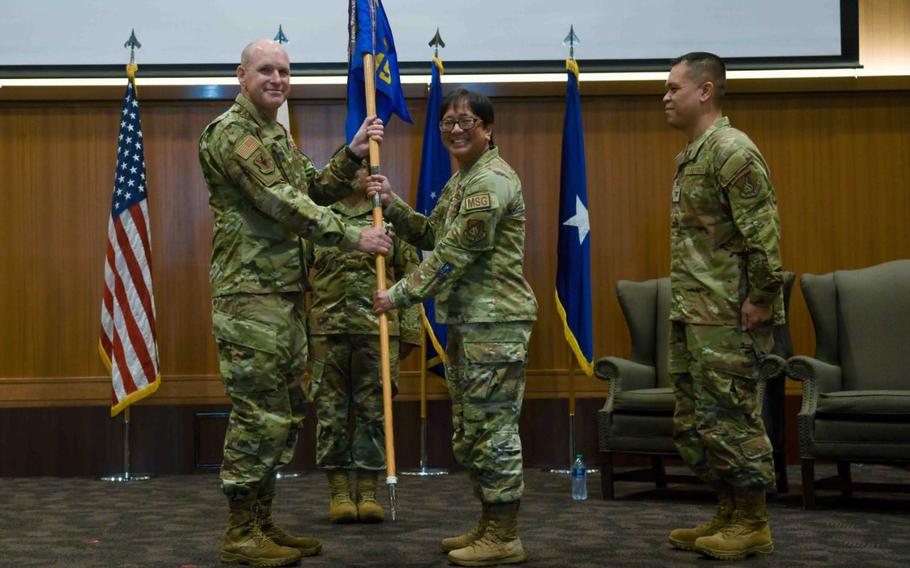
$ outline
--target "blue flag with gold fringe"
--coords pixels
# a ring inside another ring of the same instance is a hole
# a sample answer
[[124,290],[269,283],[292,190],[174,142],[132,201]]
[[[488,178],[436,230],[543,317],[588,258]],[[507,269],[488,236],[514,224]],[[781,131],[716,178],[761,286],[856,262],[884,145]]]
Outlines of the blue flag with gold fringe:
[[[442,98],[441,75],[443,68],[441,60],[434,56],[431,71],[431,81],[428,99],[416,200],[416,211],[428,217],[437,204],[441,191],[451,176],[451,161],[448,153],[442,143],[438,126],[438,119]],[[435,300],[431,298],[423,303],[423,324],[430,342],[427,351],[427,369],[444,377],[444,368],[440,363],[445,363],[446,326],[435,322]]]
[[408,112],[400,80],[398,62],[391,28],[380,0],[351,0],[349,8],[349,69],[347,87],[347,115],[345,125],[346,140],[350,143],[366,116],[366,99],[364,83],[363,53],[374,53],[376,101],[377,116],[387,123],[393,112],[408,124],[412,122]]
[[565,336],[582,370],[589,376],[593,374],[593,338],[590,263],[590,230],[586,184],[585,154],[578,84],[578,66],[571,58],[567,63],[566,108],[564,122],[561,163],[559,220],[557,253],[558,257],[556,284],[556,305],[564,328]]

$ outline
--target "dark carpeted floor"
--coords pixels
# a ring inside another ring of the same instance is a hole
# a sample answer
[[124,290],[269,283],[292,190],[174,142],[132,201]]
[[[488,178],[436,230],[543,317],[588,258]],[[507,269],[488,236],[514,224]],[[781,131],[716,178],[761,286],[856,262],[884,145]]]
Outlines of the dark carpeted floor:
[[[0,479],[0,566],[131,567],[188,567],[216,566],[226,509],[215,473],[190,476],[160,477],[144,483],[116,485],[85,478],[36,478]],[[695,554],[672,550],[665,540],[671,527],[696,524],[713,513],[713,502],[702,486],[677,486],[659,491],[643,484],[618,483],[616,502],[600,499],[598,473],[589,478],[590,499],[581,503],[570,500],[570,478],[528,469],[521,513],[521,535],[530,558],[526,566],[553,567],[648,566],[705,566],[714,563]],[[468,528],[476,518],[478,506],[469,493],[466,473],[434,478],[399,477],[399,520],[378,525],[331,525],[327,520],[327,487],[324,475],[313,473],[280,482],[276,518],[287,529],[324,539],[323,555],[302,560],[303,567],[372,566],[447,566],[444,554],[438,551],[438,540]],[[804,512],[800,503],[797,471],[792,471],[791,493],[770,498],[770,515],[776,547],[775,555],[746,561],[748,566],[905,567],[910,546],[910,496],[859,494],[850,500],[831,493],[820,493],[819,509]],[[910,482],[910,472],[894,469],[868,466],[855,468],[854,480]]]

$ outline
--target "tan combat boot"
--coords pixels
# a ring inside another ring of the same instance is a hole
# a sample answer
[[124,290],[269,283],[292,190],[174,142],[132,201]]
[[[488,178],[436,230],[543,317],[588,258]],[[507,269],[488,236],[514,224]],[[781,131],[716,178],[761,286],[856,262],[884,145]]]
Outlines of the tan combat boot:
[[359,521],[365,523],[378,523],[384,521],[384,511],[381,505],[377,501],[376,497],[378,480],[378,472],[373,470],[357,469],[357,492],[358,496],[356,505]]
[[446,538],[441,541],[441,547],[444,552],[448,552],[469,546],[471,544],[482,536],[486,529],[486,525],[489,514],[490,505],[487,503],[482,503],[482,514],[476,525],[466,533],[453,537]]
[[698,538],[695,543],[695,549],[701,554],[721,560],[739,560],[755,554],[769,554],[773,552],[773,547],[767,513],[764,488],[756,489],[736,489],[735,501],[736,507],[730,523],[714,535]]
[[463,566],[489,566],[503,564],[511,564],[524,562],[527,557],[517,533],[517,516],[519,508],[519,501],[508,503],[490,504],[487,521],[484,533],[468,546],[449,552],[447,557],[449,562]]
[[227,528],[225,532],[220,557],[221,562],[227,564],[244,564],[254,566],[286,566],[297,562],[301,557],[301,552],[294,548],[280,546],[268,538],[260,529],[257,512],[258,504],[254,494],[242,500],[229,501],[229,514]]
[[331,495],[329,519],[332,523],[352,523],[357,521],[357,509],[352,500],[348,472],[345,470],[327,470],[328,483]]
[[312,538],[293,536],[286,533],[274,523],[271,517],[271,510],[274,493],[273,488],[269,493],[263,494],[264,490],[260,489],[258,513],[258,520],[261,531],[271,540],[278,545],[299,550],[303,557],[318,555],[322,549],[322,544],[319,540]]
[[713,518],[693,528],[672,529],[668,539],[671,545],[678,549],[689,551],[695,551],[695,541],[700,537],[713,535],[729,523],[735,509],[734,491],[731,486],[722,485],[717,488],[718,508]]

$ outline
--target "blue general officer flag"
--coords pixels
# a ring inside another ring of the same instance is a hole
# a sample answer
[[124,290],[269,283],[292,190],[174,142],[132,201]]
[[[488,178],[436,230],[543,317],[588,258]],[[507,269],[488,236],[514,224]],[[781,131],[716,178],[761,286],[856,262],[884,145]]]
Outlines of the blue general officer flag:
[[561,163],[559,223],[557,252],[558,256],[556,291],[557,309],[564,325],[565,336],[581,368],[589,377],[593,372],[593,341],[590,273],[590,230],[586,184],[585,155],[578,86],[578,68],[575,60],[567,60],[567,86]]
[[362,123],[366,116],[366,99],[364,83],[363,53],[374,53],[376,101],[377,116],[387,123],[393,113],[409,124],[412,121],[407,110],[400,80],[398,62],[391,28],[380,0],[364,0],[351,0],[349,11],[349,65],[347,101],[348,105],[345,127],[346,139],[351,141]]
[[[449,155],[442,143],[438,126],[438,118],[442,100],[441,75],[443,68],[441,60],[434,56],[431,73],[431,81],[428,100],[417,191],[416,210],[427,217],[436,206],[441,192],[451,175],[451,163]],[[424,302],[423,324],[435,353],[427,349],[428,366],[434,373],[444,376],[444,370],[439,363],[445,361],[446,326],[435,322],[435,301],[431,298]],[[420,251],[421,260],[424,254]]]

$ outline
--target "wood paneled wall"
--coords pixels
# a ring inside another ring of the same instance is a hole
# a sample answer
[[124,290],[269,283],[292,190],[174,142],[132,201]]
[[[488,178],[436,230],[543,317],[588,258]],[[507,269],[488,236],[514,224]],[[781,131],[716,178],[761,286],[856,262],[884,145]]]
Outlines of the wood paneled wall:
[[[108,404],[110,387],[97,353],[103,257],[113,171],[119,100],[71,100],[38,102],[2,100],[0,109],[0,406]],[[726,108],[734,123],[752,136],[770,162],[783,222],[785,267],[798,273],[860,267],[910,255],[910,90],[888,92],[732,94]],[[212,224],[195,150],[201,128],[229,104],[225,101],[143,100],[142,109],[150,185],[154,263],[163,385],[149,403],[224,403],[210,327],[207,274]],[[613,290],[617,279],[646,279],[667,273],[669,192],[673,157],[685,142],[681,135],[665,127],[657,95],[583,96],[592,234],[596,354],[627,354],[628,336]],[[496,99],[496,138],[504,155],[522,176],[528,204],[527,273],[541,303],[540,320],[535,327],[529,371],[528,398],[566,396],[568,353],[556,323],[553,296],[559,157],[563,102],[560,96]],[[860,0],[860,59],[867,70],[906,74],[910,68],[910,5],[904,0]],[[340,100],[295,100],[292,109],[296,138],[316,162],[324,162],[341,141],[344,106]],[[418,128],[392,122],[383,152],[383,167],[401,193],[413,201],[425,101],[417,98],[409,103]],[[811,353],[815,342],[802,295],[794,294],[792,326],[797,353]],[[416,396],[415,358],[403,364],[402,399]],[[578,379],[580,396],[599,396],[603,386],[595,380]],[[445,398],[442,381],[430,381],[431,397]]]
[[[0,102],[0,405],[108,404],[110,386],[96,353],[106,228],[114,155],[119,102],[70,101],[50,103]],[[910,91],[835,94],[738,94],[729,96],[725,110],[759,145],[771,166],[783,223],[783,251],[786,268],[798,273],[860,267],[910,255]],[[201,128],[228,105],[225,101],[168,102],[147,100],[141,105],[151,204],[154,270],[163,384],[150,403],[223,402],[210,324],[207,276],[212,224],[195,149]],[[616,280],[653,278],[667,273],[669,196],[674,156],[686,140],[665,125],[658,96],[583,97],[590,202],[596,346],[597,355],[628,354],[628,336],[614,292]],[[527,274],[540,302],[540,318],[534,330],[529,373],[528,397],[566,396],[568,356],[556,318],[553,298],[556,223],[563,102],[561,97],[496,99],[496,139],[504,156],[521,175],[528,205]],[[323,163],[340,143],[345,108],[342,101],[296,101],[292,108],[296,139],[317,163]],[[413,100],[410,107],[418,128],[393,121],[383,149],[383,167],[400,193],[413,202],[419,159],[424,100]],[[811,353],[815,342],[802,296],[794,295],[792,326],[797,353]],[[417,395],[415,357],[403,366],[402,398]],[[580,396],[596,396],[604,392],[598,380],[578,379]],[[431,397],[445,397],[441,381],[430,381]]]

